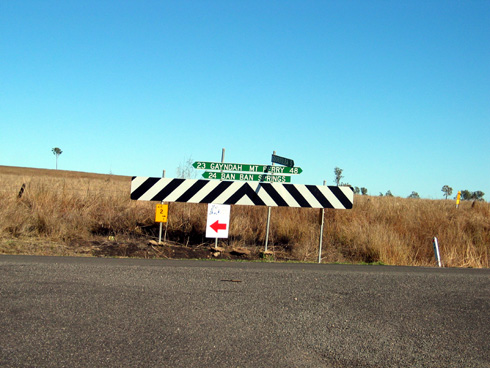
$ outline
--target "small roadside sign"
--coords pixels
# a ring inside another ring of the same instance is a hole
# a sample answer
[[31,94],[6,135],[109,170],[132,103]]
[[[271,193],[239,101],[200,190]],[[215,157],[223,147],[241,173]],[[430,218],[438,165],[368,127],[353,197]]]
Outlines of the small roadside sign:
[[289,167],[294,167],[294,160],[286,158],[272,154],[271,162],[274,163]]
[[155,222],[167,222],[168,216],[168,204],[158,204],[156,205]]
[[231,205],[216,204],[210,203],[208,206],[207,220],[206,229],[206,238],[228,238],[229,228],[230,211]]

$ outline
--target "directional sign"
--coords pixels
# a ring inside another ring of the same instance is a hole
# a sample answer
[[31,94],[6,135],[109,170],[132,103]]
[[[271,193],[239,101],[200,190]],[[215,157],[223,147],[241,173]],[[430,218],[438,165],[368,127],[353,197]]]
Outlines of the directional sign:
[[262,165],[242,164],[228,163],[206,162],[197,161],[193,163],[193,167],[197,169],[208,170],[222,171],[243,172],[265,173],[274,174],[300,174],[303,170],[299,167],[285,167],[269,165]]
[[203,177],[207,179],[230,180],[250,181],[273,182],[283,182],[281,183],[291,182],[291,176],[279,175],[253,174],[245,173],[229,173],[211,172],[207,171],[202,174]]
[[271,162],[290,167],[294,167],[294,161],[291,159],[286,158],[272,154]]
[[229,230],[230,205],[217,204],[209,203],[208,206],[208,210],[206,230],[206,238],[227,238]]

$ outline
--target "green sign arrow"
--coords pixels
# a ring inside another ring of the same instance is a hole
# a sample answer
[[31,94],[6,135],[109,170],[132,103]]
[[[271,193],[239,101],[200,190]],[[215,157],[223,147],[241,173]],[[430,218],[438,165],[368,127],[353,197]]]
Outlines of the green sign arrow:
[[273,182],[287,183],[291,182],[291,176],[279,175],[256,174],[244,173],[231,173],[209,172],[207,171],[202,174],[203,178],[210,179],[229,180],[250,181]]
[[227,163],[205,162],[197,161],[193,163],[193,167],[197,169],[206,170],[224,171],[241,172],[265,173],[270,174],[300,174],[303,170],[299,167],[290,167],[267,165],[238,164],[232,163]]

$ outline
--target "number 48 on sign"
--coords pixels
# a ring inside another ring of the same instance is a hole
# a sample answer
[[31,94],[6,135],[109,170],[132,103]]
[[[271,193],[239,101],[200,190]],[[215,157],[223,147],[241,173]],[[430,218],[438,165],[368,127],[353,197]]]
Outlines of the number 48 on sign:
[[156,207],[155,222],[167,222],[168,216],[168,204],[157,204]]

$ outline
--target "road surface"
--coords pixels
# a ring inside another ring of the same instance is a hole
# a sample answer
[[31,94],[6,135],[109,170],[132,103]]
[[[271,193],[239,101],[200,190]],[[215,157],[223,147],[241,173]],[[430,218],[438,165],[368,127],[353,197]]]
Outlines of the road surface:
[[490,270],[370,266],[157,260],[18,256],[0,256],[0,367],[460,367],[490,367]]

